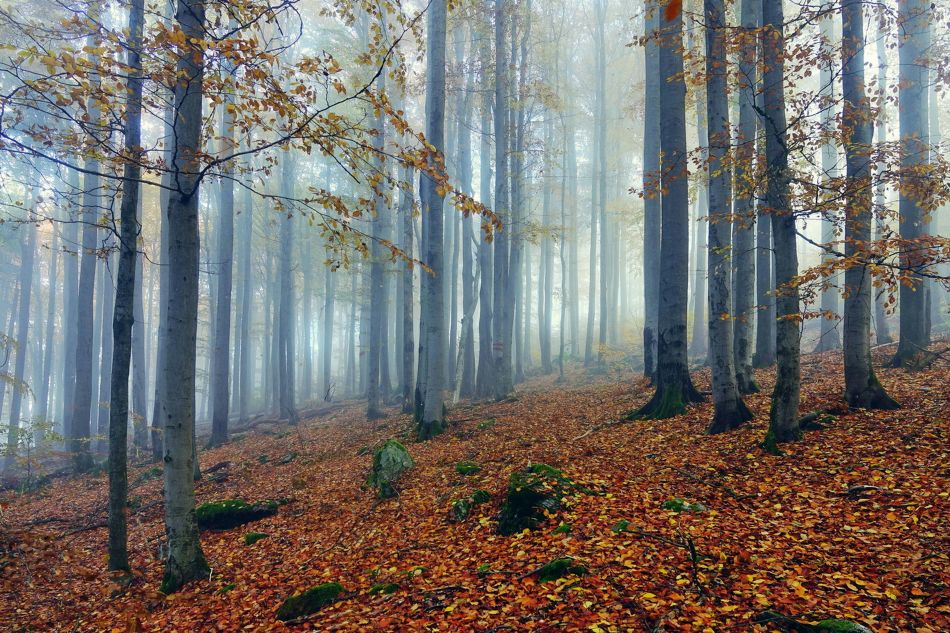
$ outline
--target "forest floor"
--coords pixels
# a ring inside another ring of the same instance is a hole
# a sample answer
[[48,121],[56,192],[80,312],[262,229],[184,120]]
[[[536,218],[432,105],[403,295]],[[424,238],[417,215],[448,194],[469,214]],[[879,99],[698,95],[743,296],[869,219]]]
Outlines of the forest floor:
[[[160,477],[151,465],[132,469],[130,532],[132,582],[124,586],[106,571],[106,475],[59,480],[36,494],[4,498],[0,528],[0,629],[12,631],[284,631],[274,614],[284,597],[333,580],[345,586],[343,598],[292,629],[331,631],[766,631],[751,620],[767,607],[807,621],[842,616],[878,632],[950,632],[950,393],[946,363],[921,372],[879,369],[880,382],[906,407],[896,412],[842,411],[840,356],[834,353],[803,357],[803,413],[823,408],[841,411],[825,429],[807,433],[802,442],[784,447],[784,457],[772,457],[758,447],[767,425],[771,371],[757,373],[763,392],[748,399],[757,420],[736,432],[714,437],[704,435],[712,404],[703,404],[672,420],[608,424],[647,400],[651,389],[639,377],[591,377],[576,368],[562,386],[553,377],[532,379],[512,402],[456,406],[448,433],[428,443],[406,443],[417,465],[399,482],[397,498],[380,501],[363,485],[373,457],[365,450],[410,428],[410,418],[394,413],[384,420],[366,421],[361,405],[351,404],[321,419],[305,420],[298,428],[264,425],[221,448],[201,452],[203,469],[226,463],[197,483],[197,501],[287,499],[277,515],[233,530],[202,533],[202,544],[213,574],[170,596],[158,592],[163,567],[158,557],[163,533]],[[537,530],[504,537],[496,533],[496,516],[511,472],[538,461],[554,466],[598,494],[579,494]],[[572,557],[590,572],[542,583],[533,571],[557,557]],[[493,495],[464,522],[450,521],[450,504],[477,489]],[[455,464],[474,460],[482,469],[474,475],[458,476]],[[700,505],[679,513],[662,505],[674,498]],[[253,530],[269,536],[247,546],[242,537]],[[708,371],[696,372],[697,384],[708,390]],[[890,348],[875,350],[878,367]]]

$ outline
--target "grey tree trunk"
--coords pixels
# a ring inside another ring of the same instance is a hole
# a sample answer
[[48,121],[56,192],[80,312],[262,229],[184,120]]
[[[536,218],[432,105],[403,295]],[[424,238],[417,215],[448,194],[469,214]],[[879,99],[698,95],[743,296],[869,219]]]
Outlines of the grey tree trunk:
[[140,227],[138,215],[140,186],[142,92],[143,84],[141,54],[144,26],[144,0],[133,0],[130,5],[129,18],[129,42],[127,64],[130,70],[127,88],[124,139],[124,149],[128,156],[123,168],[122,195],[120,210],[119,253],[112,328],[113,343],[109,411],[109,517],[108,565],[110,570],[128,570],[127,505],[128,498],[127,439],[129,412],[129,378],[132,355],[132,335],[134,320],[136,286],[142,283],[136,276],[136,265]]
[[655,393],[649,402],[636,412],[637,416],[657,419],[671,417],[684,412],[689,403],[701,401],[703,397],[694,387],[689,374],[687,352],[687,325],[689,241],[688,156],[686,145],[686,88],[683,76],[683,15],[679,13],[661,25],[659,51],[660,90],[659,95],[661,112],[660,135],[662,186],[660,262],[659,285],[662,290],[658,307],[658,349]]
[[[874,239],[880,239],[884,232],[887,203],[886,182],[881,175],[887,167],[883,161],[876,165],[878,173],[875,183]],[[875,335],[877,344],[885,344],[893,341],[888,322],[885,306],[885,297],[883,292],[872,288],[875,308],[874,317]],[[888,90],[887,73],[886,33],[883,19],[878,24],[877,42],[876,46],[878,70],[877,85],[878,94],[886,95]],[[877,116],[875,122],[876,144],[881,145],[887,142],[887,100],[883,99],[878,102]]]
[[[164,375],[160,381],[161,423],[164,433],[164,492],[166,532],[168,550],[162,587],[164,593],[174,592],[189,581],[205,576],[209,570],[201,548],[195,519],[194,464],[195,381],[198,304],[199,258],[198,206],[199,196],[197,173],[201,135],[204,54],[200,45],[188,44],[177,64],[177,74],[180,79],[174,89],[174,159],[171,168],[175,189],[171,192],[165,218],[172,236],[168,244],[168,291],[165,298]],[[198,0],[179,0],[176,15],[177,25],[189,42],[200,42],[205,33],[205,6]]]
[[[96,251],[98,239],[97,221],[102,201],[100,189],[99,162],[91,156],[85,159],[84,164],[82,203],[82,254],[80,258],[75,339],[66,343],[76,345],[75,366],[75,381],[72,392],[72,408],[68,425],[68,448],[73,457],[75,469],[79,472],[88,470],[93,464],[90,442],[92,406],[93,325],[96,266]],[[89,110],[90,120],[97,121],[100,114],[95,101],[90,99]],[[94,36],[89,37],[90,46],[97,46],[99,40]]]
[[[384,238],[383,229],[384,215],[388,212],[382,188],[386,184],[384,180],[374,192],[374,217],[370,219],[372,239],[370,249],[370,304],[369,345],[366,351],[367,365],[367,418],[372,419],[382,417],[383,413],[380,407],[381,386],[380,382],[383,360],[383,331],[386,321],[386,302],[383,263],[383,249],[379,241]],[[382,177],[384,166],[382,156],[385,140],[385,114],[380,110],[376,117],[375,126],[375,134],[372,140],[374,152],[373,163],[373,170]],[[382,95],[385,91],[385,75],[381,74],[376,81],[376,90]]]
[[511,281],[509,271],[509,236],[512,230],[511,224],[512,214],[509,204],[509,181],[507,148],[509,139],[508,116],[508,65],[506,45],[506,0],[495,0],[495,90],[494,113],[495,149],[495,181],[494,210],[505,226],[494,237],[493,278],[492,356],[495,400],[506,399],[513,391],[511,344],[513,320],[513,306],[509,301]]
[[[100,276],[101,321],[100,340],[100,354],[97,420],[97,439],[95,443],[98,453],[106,452],[109,434],[109,408],[105,406],[109,399],[113,350],[113,339],[111,330],[108,325],[114,312],[115,291],[116,285],[113,277],[114,265],[114,258],[111,254],[100,262],[101,267]],[[110,249],[115,246],[114,241],[111,237],[106,242],[106,247]]]
[[842,76],[844,105],[842,127],[845,133],[844,145],[847,164],[847,181],[845,219],[845,256],[857,261],[845,270],[844,343],[845,398],[851,408],[898,409],[897,403],[888,396],[874,374],[870,349],[871,295],[871,272],[866,265],[860,264],[871,237],[872,209],[872,190],[870,156],[872,140],[872,118],[865,91],[864,50],[865,45],[862,0],[842,0]]
[[[293,296],[293,263],[294,219],[290,209],[284,209],[280,221],[279,294],[277,305],[277,328],[278,334],[276,354],[278,386],[278,406],[280,419],[286,420],[294,426],[299,422],[295,399],[295,321]],[[281,166],[282,183],[281,190],[283,196],[290,198],[294,196],[291,159],[288,152]]]
[[900,197],[899,201],[900,223],[900,235],[907,245],[900,249],[900,266],[909,273],[912,284],[902,284],[899,291],[900,319],[900,334],[897,352],[892,360],[894,366],[911,366],[929,346],[925,281],[915,270],[922,264],[921,256],[909,245],[926,232],[925,214],[915,188],[919,188],[918,175],[928,164],[929,128],[928,70],[926,62],[922,61],[929,53],[931,41],[930,32],[930,3],[925,0],[898,0],[898,20],[902,27],[899,49],[899,116],[901,147]]
[[49,413],[51,409],[51,384],[53,373],[53,356],[56,325],[57,305],[56,299],[58,279],[58,264],[60,256],[58,249],[58,230],[53,226],[50,244],[49,273],[45,325],[45,341],[42,347],[42,361],[39,371],[37,388],[35,421],[34,438],[37,445],[42,444],[47,431],[53,429]]
[[338,273],[330,266],[326,266],[324,286],[325,290],[323,312],[322,358],[321,378],[322,376],[321,397],[326,401],[330,401],[332,397],[333,386],[332,377],[333,332],[335,308],[335,298]]
[[[462,307],[463,321],[459,353],[461,357],[461,384],[456,385],[456,393],[463,398],[469,398],[475,395],[476,370],[473,320],[477,302],[477,290],[478,278],[475,271],[475,250],[474,219],[470,214],[461,219],[461,228],[458,243],[461,259]],[[475,95],[475,73],[467,72],[465,82],[465,92],[460,104],[457,150],[458,154],[458,176],[460,187],[465,194],[473,195],[472,170],[472,105]],[[470,39],[470,58],[474,59],[476,52],[476,34],[473,29]]]
[[[426,370],[424,403],[418,431],[420,439],[429,439],[443,431],[443,386],[445,379],[445,357],[443,329],[445,325],[443,286],[444,282],[443,241],[443,197],[439,193],[436,182],[427,175],[422,175],[420,186],[423,221],[428,224],[428,234],[425,243],[424,260],[435,273],[426,285],[422,300],[422,310],[425,315],[425,338]],[[426,137],[438,153],[444,150],[445,98],[446,17],[447,11],[446,0],[433,0],[429,6],[427,17],[426,58]]]
[[[836,126],[834,100],[834,43],[835,39],[834,26],[835,13],[831,12],[825,19],[820,20],[821,53],[822,57],[819,81],[821,88],[819,95],[821,100],[821,111],[820,122],[822,130],[829,134]],[[820,299],[820,308],[822,313],[820,335],[815,351],[821,352],[841,349],[841,339],[838,332],[840,313],[839,289],[837,285],[837,274],[825,280]],[[828,197],[836,196],[831,185],[838,177],[838,148],[834,142],[828,141],[821,146],[821,183]],[[826,210],[821,221],[821,242],[829,246],[834,240],[835,219],[830,210]],[[826,250],[822,255],[822,265],[829,265],[836,257]]]
[[[475,389],[475,397],[481,399],[489,398],[494,392],[493,327],[493,243],[487,240],[481,233],[477,255],[480,281],[478,289],[479,312],[478,347],[478,358]],[[480,107],[480,122],[481,128],[479,154],[480,161],[479,172],[480,177],[479,198],[483,205],[492,206],[492,171],[491,156],[492,114],[494,93],[489,72],[491,65],[491,45],[488,37],[480,37],[479,54],[481,70],[479,85],[482,95]]]
[[727,93],[726,60],[726,16],[724,0],[704,0],[706,40],[706,96],[708,123],[708,136],[709,246],[707,250],[709,276],[708,313],[709,349],[714,407],[714,416],[708,428],[708,433],[720,433],[736,428],[753,417],[739,395],[734,362],[731,287],[732,287],[730,218],[732,209],[732,172],[729,162],[731,134]]
[[[144,266],[142,253],[137,250],[135,254],[135,280],[133,298],[133,323],[131,336],[132,352],[132,391],[131,412],[133,432],[133,444],[137,451],[144,452],[148,450],[148,404],[147,392],[149,383],[148,358],[146,344],[149,328],[145,318],[143,300]],[[136,217],[140,232],[143,205],[141,187],[139,183],[137,194]],[[137,241],[137,248],[141,243]]]
[[[21,227],[25,232],[20,241],[21,252],[19,276],[19,292],[17,324],[17,346],[9,421],[7,432],[7,448],[4,460],[4,470],[9,471],[14,467],[19,448],[20,419],[23,390],[19,386],[24,384],[26,361],[29,351],[28,347],[34,262],[37,238],[35,224],[29,221]],[[39,204],[39,186],[34,184],[31,201],[34,208]]]
[[644,361],[644,375],[652,380],[655,374],[658,321],[660,254],[661,227],[660,144],[660,108],[659,97],[660,85],[659,52],[660,9],[656,0],[648,0],[646,6],[644,65],[645,74],[643,152],[644,230],[643,259],[644,301],[643,355]]
[[[76,371],[78,295],[78,256],[64,255],[62,288],[63,296],[63,371],[62,378],[63,406],[61,412],[63,437],[66,441],[67,449],[74,436],[71,427],[73,407],[73,396],[76,380]],[[63,249],[70,253],[80,251],[81,247],[79,243],[80,236],[78,218],[74,217],[75,206],[70,204],[68,220],[63,227]],[[67,177],[71,200],[79,195],[79,176],[77,171],[69,170]]]
[[755,108],[757,77],[757,31],[761,22],[761,0],[741,0],[741,21],[745,44],[739,53],[739,116],[735,174],[736,190],[734,198],[733,247],[732,252],[734,264],[734,346],[737,386],[741,395],[760,391],[753,372],[753,342],[755,319],[755,275],[756,271],[755,244],[755,198],[754,167],[758,153],[757,131],[757,115]]
[[[233,162],[223,165],[218,202],[219,212],[216,229],[217,237],[215,264],[217,279],[214,310],[213,373],[211,377],[211,410],[212,426],[209,446],[218,446],[228,441],[228,424],[230,412],[230,361],[234,236],[234,199]],[[219,131],[222,154],[235,152],[234,142],[235,112],[233,93],[225,92]],[[237,82],[233,62],[224,59],[222,69],[223,80]],[[230,28],[236,28],[236,23],[232,17]]]
[[597,363],[603,367],[606,361],[610,315],[615,306],[611,305],[611,289],[612,285],[611,272],[613,268],[610,256],[612,238],[607,229],[607,134],[606,55],[605,28],[607,4],[606,0],[596,0],[595,5],[596,22],[595,37],[596,59],[596,109],[595,124],[597,139],[596,147],[597,177],[591,184],[597,188],[596,204],[600,226],[600,313]]
[[[551,358],[552,315],[553,309],[554,243],[548,235],[542,235],[541,247],[541,259],[539,269],[538,315],[540,356],[542,373],[549,374],[553,370]],[[542,181],[543,193],[541,222],[546,231],[552,226],[552,199],[554,182],[552,178],[554,171],[554,112],[547,111],[544,129],[544,146],[548,159]]]
[[791,284],[798,273],[795,220],[789,201],[788,146],[786,140],[786,119],[784,85],[785,78],[784,67],[784,15],[782,3],[765,2],[763,6],[764,39],[763,44],[763,59],[765,67],[763,78],[763,118],[766,137],[766,154],[768,181],[765,210],[770,218],[775,250],[775,280],[777,291],[776,310],[777,314],[776,337],[777,376],[771,402],[770,423],[766,445],[773,449],[775,443],[791,441],[800,437],[798,414],[800,395],[800,313],[798,288]]

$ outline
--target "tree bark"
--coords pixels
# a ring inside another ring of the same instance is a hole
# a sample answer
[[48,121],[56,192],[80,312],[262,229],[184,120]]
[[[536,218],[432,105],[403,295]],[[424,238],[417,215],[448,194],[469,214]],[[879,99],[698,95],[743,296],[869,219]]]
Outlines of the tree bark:
[[877,379],[872,366],[870,347],[871,294],[871,270],[859,261],[866,255],[871,236],[872,210],[872,188],[870,158],[872,139],[872,121],[869,102],[866,97],[864,73],[864,36],[862,0],[842,0],[842,75],[844,107],[842,124],[847,165],[847,181],[845,220],[845,256],[853,261],[845,270],[844,332],[845,400],[854,408],[897,409],[897,403],[889,397]]

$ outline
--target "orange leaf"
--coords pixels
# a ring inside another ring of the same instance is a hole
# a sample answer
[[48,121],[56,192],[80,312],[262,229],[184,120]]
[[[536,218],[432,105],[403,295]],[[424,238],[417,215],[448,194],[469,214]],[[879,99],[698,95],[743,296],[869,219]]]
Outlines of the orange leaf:
[[670,0],[665,10],[665,18],[667,21],[671,21],[675,19],[682,11],[682,0]]

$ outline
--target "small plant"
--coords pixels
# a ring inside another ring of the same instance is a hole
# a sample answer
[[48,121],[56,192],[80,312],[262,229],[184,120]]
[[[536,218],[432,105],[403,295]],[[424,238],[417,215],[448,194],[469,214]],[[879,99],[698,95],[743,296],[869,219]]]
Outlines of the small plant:
[[562,523],[552,531],[552,534],[563,534],[568,535],[572,533],[572,528],[571,524]]
[[481,576],[487,575],[491,573],[491,567],[488,563],[484,563],[480,565],[476,568],[476,573]]
[[388,595],[397,591],[400,587],[400,585],[396,583],[386,582],[374,584],[368,591],[369,595]]
[[220,595],[223,595],[235,589],[237,585],[234,583],[229,583],[220,588],[217,593]]
[[493,428],[497,424],[497,420],[493,418],[489,418],[479,423],[476,428],[479,430],[487,430]]
[[615,534],[618,534],[622,532],[627,532],[630,524],[626,519],[622,519],[611,527],[611,531]]

